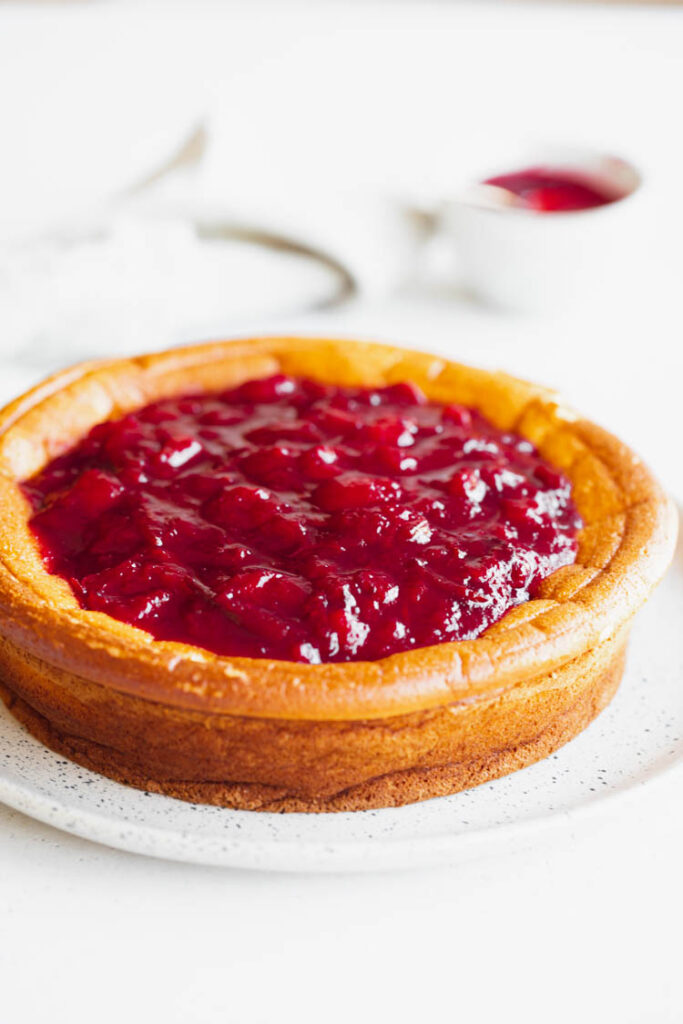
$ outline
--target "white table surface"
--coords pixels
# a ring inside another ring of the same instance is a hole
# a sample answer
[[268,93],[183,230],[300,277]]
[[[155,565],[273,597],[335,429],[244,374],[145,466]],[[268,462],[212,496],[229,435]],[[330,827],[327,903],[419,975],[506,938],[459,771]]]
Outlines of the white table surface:
[[[558,385],[573,403],[635,445],[673,491],[683,495],[683,462],[680,453],[682,155],[683,12],[510,4],[214,4],[1,5],[0,10],[0,102],[6,134],[0,178],[0,217],[12,231],[91,204],[134,179],[194,117],[209,116],[216,136],[202,187],[211,195],[224,188],[236,210],[305,210],[305,194],[354,190],[431,197],[443,194],[452,175],[492,138],[519,135],[590,142],[627,153],[647,169],[653,210],[649,234],[633,241],[643,258],[642,286],[626,293],[617,309],[584,308],[550,318],[513,317],[478,309],[448,289],[408,286],[390,295],[378,293],[330,313],[279,324],[398,340]],[[0,1020],[18,1024],[141,1021],[246,1023],[368,1020],[571,1021],[670,1024],[683,1020],[681,953],[683,810],[680,774],[634,801],[454,868],[349,876],[285,876],[202,868],[143,859],[69,837],[0,806]],[[9,397],[41,373],[41,364],[2,360],[0,397]],[[68,361],[68,352],[45,351],[44,367]],[[48,141],[48,169],[36,166]]]

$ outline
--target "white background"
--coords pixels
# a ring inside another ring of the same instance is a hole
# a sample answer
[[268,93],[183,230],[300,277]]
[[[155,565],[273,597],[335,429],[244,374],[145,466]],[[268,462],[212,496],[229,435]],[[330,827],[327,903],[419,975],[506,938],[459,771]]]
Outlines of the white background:
[[[324,316],[288,318],[287,325],[388,338],[505,369],[561,387],[572,402],[638,447],[673,491],[683,495],[680,443],[683,13],[673,9],[467,3],[244,3],[5,5],[0,6],[0,241],[10,262],[17,239],[98,207],[161,161],[194,123],[204,119],[212,136],[206,164],[186,189],[246,220],[254,219],[351,249],[368,276],[363,299]],[[43,1021],[228,1022],[399,1020],[670,1022],[682,1021],[681,941],[683,826],[679,778],[634,803],[454,868],[348,877],[272,876],[168,864],[111,851],[58,833],[0,806],[0,1020],[20,1024]],[[476,307],[451,287],[412,283],[390,288],[380,270],[396,253],[385,223],[385,205],[439,201],[502,147],[523,139],[585,143],[629,155],[646,173],[647,218],[633,244],[636,279],[613,304],[587,303],[545,318],[497,313]],[[0,304],[0,353],[4,398],[71,355],[56,323],[46,325],[29,361],[17,349],[22,317],[53,309],[39,291],[30,299],[14,286]],[[131,328],[127,306],[107,304],[106,281],[87,283],[108,310],[101,337],[119,332],[124,347]],[[255,288],[253,310],[231,316],[227,297],[224,333],[269,325]],[[150,348],[172,340],[160,330]]]

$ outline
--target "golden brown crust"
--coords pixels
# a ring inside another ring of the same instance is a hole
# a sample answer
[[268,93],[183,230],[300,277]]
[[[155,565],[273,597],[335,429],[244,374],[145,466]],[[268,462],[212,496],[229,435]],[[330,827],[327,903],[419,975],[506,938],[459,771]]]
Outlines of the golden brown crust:
[[[676,530],[675,508],[636,456],[608,433],[565,410],[554,393],[502,374],[476,370],[427,355],[379,345],[315,339],[267,338],[196,346],[136,359],[85,364],[53,377],[0,412],[0,666],[5,696],[17,714],[51,745],[115,778],[189,798],[232,805],[290,809],[342,809],[398,803],[451,791],[526,764],[566,741],[587,723],[616,687],[628,623],[664,572],[672,556]],[[412,379],[433,399],[475,405],[499,427],[519,431],[570,477],[583,521],[577,561],[546,579],[537,599],[514,609],[477,639],[416,650],[373,662],[315,665],[225,657],[178,643],[153,641],[145,632],[79,606],[65,581],[45,572],[27,523],[29,509],[17,485],[97,423],[163,396],[219,388],[278,371],[302,374],[330,382],[375,385]]]
[[623,672],[627,631],[551,674],[480,701],[462,702],[432,711],[363,722],[294,722],[213,715],[155,705],[67,675],[5,646],[2,654],[4,677],[0,694],[17,718],[47,746],[90,769],[137,788],[198,802],[249,810],[274,811],[347,811],[392,806],[453,793],[525,767],[556,750],[589,724],[614,695]]
[[[197,346],[130,360],[86,364],[57,376],[0,412],[0,496],[4,513],[0,527],[0,629],[26,649],[62,667],[121,690],[181,706],[245,715],[330,720],[401,714],[488,692],[561,664],[612,633],[642,604],[670,561],[675,535],[675,511],[651,475],[627,448],[599,428],[564,410],[553,393],[507,376],[476,370],[426,355],[378,345],[310,339],[268,338]],[[480,408],[498,426],[520,431],[572,479],[579,508],[586,524],[576,565],[545,586],[542,600],[529,602],[479,638],[412,651],[375,662],[313,666],[262,659],[224,658],[182,644],[150,641],[148,634],[101,614],[82,610],[64,580],[46,573],[26,524],[28,507],[16,485],[81,436],[93,424],[166,394],[221,387],[279,369],[343,383],[377,384],[406,379],[415,380],[431,398],[463,402]]]

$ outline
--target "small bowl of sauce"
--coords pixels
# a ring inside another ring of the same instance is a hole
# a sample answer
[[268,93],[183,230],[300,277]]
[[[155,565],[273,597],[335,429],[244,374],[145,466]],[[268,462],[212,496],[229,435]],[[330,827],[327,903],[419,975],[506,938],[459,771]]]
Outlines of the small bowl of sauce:
[[634,255],[634,217],[640,205],[634,201],[641,188],[641,175],[631,163],[610,155],[576,150],[552,156],[537,156],[506,169],[483,175],[464,189],[460,198],[444,206],[440,227],[450,236],[455,247],[460,279],[469,291],[490,304],[516,309],[549,309],[600,295],[603,299],[617,293]]

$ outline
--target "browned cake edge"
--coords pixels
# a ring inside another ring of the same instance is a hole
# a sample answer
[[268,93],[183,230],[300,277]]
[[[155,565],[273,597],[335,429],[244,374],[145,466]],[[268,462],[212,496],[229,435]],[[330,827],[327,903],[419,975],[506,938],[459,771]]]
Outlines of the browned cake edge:
[[[11,687],[6,659],[0,658],[0,695],[17,719],[42,743],[86,768],[133,787],[189,801],[238,809],[277,812],[341,812],[396,806],[456,793],[525,767],[548,756],[582,731],[607,705],[618,688],[624,669],[627,636],[623,633],[549,678],[515,688],[497,698],[455,709],[449,743],[463,748],[462,758],[444,763],[430,763],[389,771],[321,797],[307,794],[290,785],[267,785],[257,782],[231,780],[227,763],[225,780],[163,778],[163,768],[155,778],[136,764],[134,754],[64,732]],[[532,735],[515,742],[514,727],[522,714],[530,725]],[[314,788],[325,777],[325,763],[310,768],[306,783]],[[317,723],[306,723],[298,738],[304,743],[313,736]],[[508,716],[514,725],[505,743],[499,724]],[[266,734],[259,748],[265,761],[270,757]],[[172,775],[175,768],[171,748],[166,769]],[[353,721],[348,724],[349,735],[364,725]],[[32,688],[19,682],[17,689],[29,694]],[[112,720],[112,736],[121,726],[120,721]],[[426,735],[425,725],[418,722],[418,732]],[[476,744],[466,741],[478,732]],[[349,757],[354,758],[353,744],[349,744]],[[391,751],[384,751],[390,764]],[[154,717],[147,722],[154,729]],[[428,751],[421,759],[429,761]],[[556,699],[548,700],[549,691]],[[281,730],[282,722],[274,723]]]

